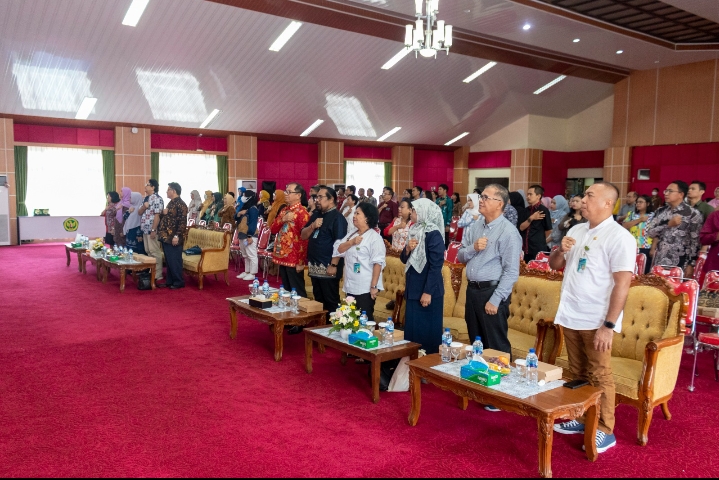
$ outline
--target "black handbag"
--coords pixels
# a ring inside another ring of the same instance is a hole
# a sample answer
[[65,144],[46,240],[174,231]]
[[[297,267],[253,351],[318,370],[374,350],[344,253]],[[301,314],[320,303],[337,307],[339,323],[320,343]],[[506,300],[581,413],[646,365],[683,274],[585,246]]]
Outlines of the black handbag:
[[148,271],[143,271],[137,274],[137,286],[138,290],[152,290],[150,272]]

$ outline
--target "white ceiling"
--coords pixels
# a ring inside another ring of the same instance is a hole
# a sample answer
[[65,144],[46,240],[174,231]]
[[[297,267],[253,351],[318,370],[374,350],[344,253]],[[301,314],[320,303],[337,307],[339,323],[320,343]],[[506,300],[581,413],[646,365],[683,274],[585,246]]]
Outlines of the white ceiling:
[[[568,118],[612,94],[613,85],[570,77],[539,96],[531,93],[557,75],[510,65],[498,65],[468,85],[461,81],[486,63],[481,59],[449,53],[432,60],[407,56],[389,71],[379,67],[401,49],[400,43],[306,23],[279,53],[267,50],[290,20],[200,0],[151,0],[137,27],[120,25],[131,0],[6,0],[0,3],[0,108],[0,113],[73,119],[85,95],[99,98],[89,120],[196,128],[215,107],[223,111],[211,129],[297,136],[318,118],[326,121],[310,136],[371,141],[397,126],[403,128],[387,142],[443,144],[466,130],[472,133],[456,145],[470,145],[526,114]],[[626,67],[654,68],[651,51],[664,65],[715,57],[715,52],[677,53],[502,0],[441,0],[440,17],[459,27]],[[359,104],[365,113],[364,133],[374,136],[352,136],[343,126],[362,113],[349,110]],[[412,13],[413,0],[357,2]],[[520,27],[527,20],[535,26],[527,35]],[[619,57],[613,53],[620,41],[627,54]],[[581,34],[582,42],[573,45],[571,39]],[[327,111],[332,104],[339,110]]]

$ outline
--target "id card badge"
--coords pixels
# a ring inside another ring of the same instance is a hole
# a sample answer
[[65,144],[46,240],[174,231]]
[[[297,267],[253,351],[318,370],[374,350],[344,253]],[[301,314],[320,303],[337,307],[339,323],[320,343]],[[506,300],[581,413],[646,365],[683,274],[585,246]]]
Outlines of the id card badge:
[[587,258],[585,257],[579,259],[577,270],[578,272],[582,272],[585,270],[587,262]]
[[313,239],[316,239],[318,237],[319,233],[319,229],[315,230],[315,231],[313,235]]
[[361,269],[360,263],[356,262],[358,263],[354,263],[353,269],[354,273],[359,274]]

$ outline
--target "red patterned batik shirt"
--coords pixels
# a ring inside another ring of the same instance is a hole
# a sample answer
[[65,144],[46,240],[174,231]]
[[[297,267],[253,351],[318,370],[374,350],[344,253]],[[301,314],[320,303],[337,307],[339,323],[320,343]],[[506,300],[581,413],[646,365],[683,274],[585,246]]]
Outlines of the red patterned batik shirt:
[[[301,240],[301,231],[307,223],[309,219],[309,215],[306,209],[299,203],[284,209],[275,219],[271,228],[271,232],[276,235],[273,251],[273,260],[276,264],[289,267],[294,267],[297,265],[304,265],[306,262],[308,240]],[[285,215],[290,212],[294,213],[294,219],[289,222],[283,222]]]

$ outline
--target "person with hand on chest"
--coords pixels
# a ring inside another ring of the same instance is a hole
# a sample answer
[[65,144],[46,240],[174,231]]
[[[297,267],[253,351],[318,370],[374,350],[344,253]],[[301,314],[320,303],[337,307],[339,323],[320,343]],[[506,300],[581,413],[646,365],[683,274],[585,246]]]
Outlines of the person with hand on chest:
[[[323,309],[329,313],[335,311],[340,302],[339,285],[344,268],[343,258],[332,256],[334,243],[338,240],[344,238],[347,232],[347,222],[342,214],[336,209],[337,194],[333,189],[324,185],[319,185],[317,195],[316,208],[301,232],[301,238],[308,241],[307,256],[309,275],[312,283],[314,299],[323,304]],[[288,332],[292,334],[300,332],[303,327],[294,327]]]
[[[381,231],[384,232],[388,226],[392,224],[394,220],[398,215],[398,204],[393,200],[394,192],[391,187],[387,186],[383,188],[381,199],[381,202],[378,207],[379,217],[378,225]],[[391,243],[392,239],[391,235],[383,235],[384,239]]]
[[181,199],[181,186],[175,182],[170,182],[167,189],[167,198],[171,199],[163,211],[158,228],[158,238],[162,245],[164,255],[167,266],[167,281],[161,285],[173,289],[184,288],[185,284],[183,273],[182,253],[183,249],[184,237],[186,230],[188,210],[186,203]]
[[545,252],[549,250],[546,239],[552,232],[552,224],[550,210],[541,203],[544,190],[540,185],[531,185],[527,191],[526,196],[529,206],[527,209],[527,218],[522,219],[518,227],[522,235],[523,241],[524,261],[527,262],[534,259],[539,252]]
[[[581,213],[588,222],[575,225],[561,241],[560,248],[551,253],[549,263],[553,270],[565,269],[558,309],[553,324],[562,326],[570,370],[575,379],[585,380],[602,391],[599,424],[595,439],[597,450],[600,454],[617,444],[613,432],[615,421],[615,386],[612,374],[611,356],[614,333],[621,333],[623,313],[635,267],[637,243],[634,237],[613,219],[613,210],[619,195],[618,189],[610,182],[597,182],[588,188],[582,200]],[[566,434],[584,434],[584,418],[572,421],[556,424],[553,430]]]
[[302,230],[309,220],[309,214],[301,202],[305,192],[301,184],[291,183],[286,186],[284,194],[287,207],[276,215],[270,228],[272,233],[276,235],[273,251],[273,262],[279,266],[279,271],[284,287],[288,290],[295,289],[298,294],[303,297],[307,297],[304,278],[304,266],[307,256],[307,241],[301,238]]

